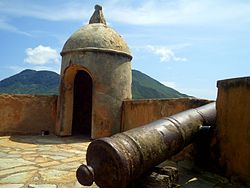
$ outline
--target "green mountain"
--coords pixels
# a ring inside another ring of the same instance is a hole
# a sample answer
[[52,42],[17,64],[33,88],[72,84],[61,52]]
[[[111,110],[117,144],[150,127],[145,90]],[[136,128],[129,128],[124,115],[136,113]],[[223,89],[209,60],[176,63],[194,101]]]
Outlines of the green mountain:
[[162,98],[179,98],[188,97],[188,96],[177,91],[173,89],[162,84],[156,80],[141,72],[136,70],[133,70],[132,73],[132,90],[133,98],[135,99],[139,99]]
[[[31,70],[27,69],[17,74],[5,79],[0,82],[0,93],[28,94],[47,95],[58,95],[58,89],[60,77],[57,73],[49,71],[39,71]],[[132,70],[132,93],[134,99],[139,99],[162,98],[176,98],[187,97],[187,95],[181,93],[171,88],[164,85],[148,76],[136,70]]]
[[5,79],[1,81],[0,82],[0,93],[4,93],[25,94],[30,94],[49,95],[58,94],[58,90],[59,80],[60,76],[57,73],[49,71],[38,71],[27,69],[17,74]]

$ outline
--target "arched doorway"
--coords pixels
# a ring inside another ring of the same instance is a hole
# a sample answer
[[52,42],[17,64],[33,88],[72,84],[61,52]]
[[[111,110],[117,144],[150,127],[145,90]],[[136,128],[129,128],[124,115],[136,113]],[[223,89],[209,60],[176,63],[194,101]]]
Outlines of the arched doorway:
[[75,135],[80,135],[78,134],[85,135],[91,138],[91,134],[92,114],[92,88],[93,82],[92,84],[92,79],[88,73],[85,71],[81,70],[76,73],[74,81],[74,90],[73,97],[74,95],[73,102],[73,109],[72,130],[72,134]]

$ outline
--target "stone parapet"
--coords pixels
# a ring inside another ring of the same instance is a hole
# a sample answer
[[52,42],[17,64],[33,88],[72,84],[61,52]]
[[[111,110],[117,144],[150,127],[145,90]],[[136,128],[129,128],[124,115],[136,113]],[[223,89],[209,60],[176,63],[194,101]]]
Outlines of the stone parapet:
[[250,182],[250,149],[249,151],[250,145],[250,77],[244,77],[240,78],[222,80],[217,82],[218,91],[217,104],[217,121],[216,136],[216,140],[214,145],[217,145],[217,155],[215,158],[218,162],[219,166],[228,177],[232,177],[232,179],[237,179],[243,181]]
[[48,131],[52,134],[54,132],[56,117],[56,108],[57,96],[43,96],[11,94],[0,94],[0,135],[26,134],[41,134],[41,131]]
[[142,126],[156,120],[161,119],[159,118],[170,116],[179,112],[204,105],[210,102],[212,101],[210,101],[205,99],[187,98],[183,98],[179,99],[157,99],[135,100],[127,100],[123,101],[122,112],[122,116],[121,131],[125,131],[134,128]]

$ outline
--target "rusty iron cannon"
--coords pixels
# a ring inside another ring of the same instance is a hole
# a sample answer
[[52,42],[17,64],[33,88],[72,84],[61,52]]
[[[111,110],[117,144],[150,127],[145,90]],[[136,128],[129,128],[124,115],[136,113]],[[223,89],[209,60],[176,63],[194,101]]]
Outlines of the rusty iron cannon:
[[130,182],[139,178],[143,174],[180,151],[187,145],[191,143],[193,138],[197,135],[202,126],[210,126],[215,124],[216,114],[215,102],[203,106],[182,112],[169,117],[165,117],[141,127],[129,130],[125,132],[114,135],[110,137],[102,138],[92,141],[88,147],[86,157],[87,165],[81,165],[77,170],[76,175],[79,182],[83,185],[90,186],[94,181],[100,188],[125,188]]

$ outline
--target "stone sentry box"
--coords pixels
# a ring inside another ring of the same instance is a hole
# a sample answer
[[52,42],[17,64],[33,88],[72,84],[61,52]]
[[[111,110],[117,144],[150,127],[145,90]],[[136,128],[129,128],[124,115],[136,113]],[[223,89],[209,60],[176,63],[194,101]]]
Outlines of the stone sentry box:
[[90,20],[88,25],[82,27],[74,33],[66,42],[61,53],[62,57],[60,87],[60,91],[58,103],[57,120],[55,131],[57,135],[64,136],[75,134],[84,134],[92,138],[97,138],[111,135],[120,132],[121,112],[121,106],[123,100],[132,98],[131,89],[132,76],[131,69],[131,61],[132,57],[129,49],[126,43],[119,34],[107,26],[100,6],[96,5],[95,11]]

